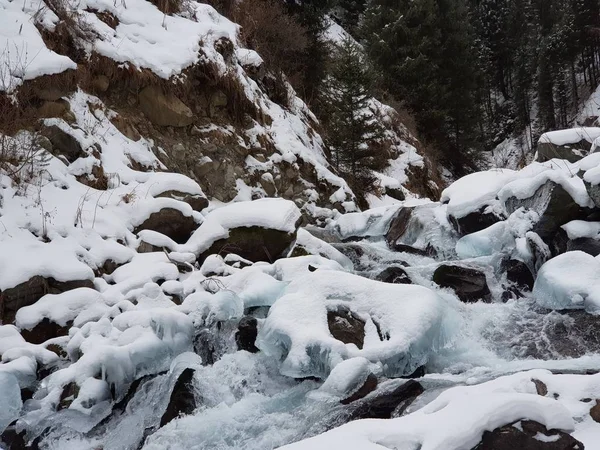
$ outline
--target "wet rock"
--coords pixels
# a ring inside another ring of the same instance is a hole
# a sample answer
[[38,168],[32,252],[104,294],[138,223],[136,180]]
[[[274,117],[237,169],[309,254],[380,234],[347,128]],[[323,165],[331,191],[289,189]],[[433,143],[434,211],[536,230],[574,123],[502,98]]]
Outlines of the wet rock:
[[74,137],[57,126],[53,125],[52,126],[46,127],[42,129],[41,134],[51,142],[52,146],[52,153],[56,156],[64,156],[70,164],[79,158],[87,156],[79,141]]
[[548,393],[548,389],[545,383],[537,379],[532,379],[532,381],[535,385],[537,394],[541,396],[546,396]]
[[388,195],[392,197],[397,200],[403,201],[405,200],[405,196],[404,191],[400,188],[398,188],[386,187],[385,192]]
[[484,432],[482,440],[473,450],[514,450],[518,449],[527,450],[584,450],[583,444],[565,432],[558,430],[549,430],[543,425],[533,421],[524,420],[519,422],[489,431]]
[[296,233],[288,233],[283,231],[255,226],[251,227],[242,227],[230,229],[228,238],[219,240],[213,243],[209,249],[202,254],[197,258],[200,265],[209,255],[218,254],[224,256],[230,253],[234,253],[242,258],[252,262],[264,261],[271,262],[287,256],[296,240]]
[[33,344],[42,344],[50,339],[62,336],[67,336],[71,324],[68,324],[64,327],[52,322],[47,318],[44,318],[43,320],[30,330],[21,330],[21,334],[26,341]]
[[154,125],[161,126],[183,127],[191,125],[194,120],[194,115],[190,108],[184,104],[181,100],[171,93],[164,93],[162,89],[157,86],[148,86],[140,92],[139,97],[140,108],[144,114]]
[[531,197],[523,199],[519,199],[515,197],[508,198],[505,203],[505,207],[510,214],[522,207],[536,211],[540,215],[540,219],[534,226],[532,231],[538,234],[545,242],[550,243],[561,226],[580,217],[583,213],[580,207],[562,186],[552,181],[548,181],[539,187]]
[[565,159],[571,162],[575,162],[581,159],[588,154],[591,148],[592,144],[585,139],[582,139],[578,142],[559,145],[549,142],[542,142],[538,143],[536,161],[543,162],[553,159]]
[[372,373],[367,376],[367,378],[361,387],[353,394],[349,397],[340,401],[340,403],[346,405],[354,402],[363,398],[367,395],[372,392],[377,388],[378,384],[378,380],[376,376]]
[[398,212],[391,222],[386,235],[386,241],[391,248],[396,244],[398,240],[404,236],[408,228],[410,219],[411,219],[414,208],[412,207],[402,207]]
[[479,209],[478,211],[472,212],[463,217],[458,218],[452,215],[447,216],[450,222],[458,233],[462,236],[480,231],[487,228],[492,225],[505,219],[504,217],[498,215],[492,211],[488,211],[488,206],[486,205]]
[[41,297],[47,294],[57,294],[81,287],[95,288],[91,280],[76,280],[64,282],[60,282],[50,278],[45,278],[40,276],[36,276],[25,282],[20,284],[15,287],[0,292],[0,320],[5,324],[13,323],[15,318],[16,313],[20,308],[31,305],[38,301]]
[[178,378],[171,394],[167,408],[161,418],[160,427],[165,425],[174,419],[182,415],[191,415],[196,408],[196,401],[194,393],[194,389],[192,383],[195,371],[190,368],[186,368]]
[[368,397],[364,399],[357,409],[352,412],[349,420],[354,420],[371,418],[378,419],[388,419],[394,416],[398,416],[420,395],[424,392],[424,388],[419,382],[412,380],[408,380],[407,382],[390,391],[384,390],[380,392],[374,392]]
[[412,281],[404,269],[400,267],[395,266],[387,268],[378,275],[377,274],[376,280],[388,283],[401,284],[412,284]]
[[179,210],[172,208],[164,208],[159,211],[151,214],[145,221],[134,230],[135,234],[143,230],[152,230],[161,233],[170,238],[174,241],[180,244],[187,242],[191,235],[199,227],[192,216],[186,216]]
[[461,301],[469,303],[481,300],[485,302],[491,301],[491,296],[484,273],[472,268],[462,266],[446,264],[443,264],[436,269],[433,275],[433,281],[441,287],[452,288]]
[[359,349],[363,348],[365,332],[364,333],[365,322],[349,310],[345,309],[340,309],[333,311],[328,311],[327,316],[328,325],[330,333],[336,339],[347,344],[351,343],[356,345]]
[[255,345],[255,343],[258,332],[257,328],[258,322],[256,318],[251,316],[245,316],[240,321],[238,325],[238,330],[236,333],[235,338],[238,350],[244,350],[252,353],[256,353],[260,350]]
[[534,282],[534,278],[528,266],[524,262],[514,259],[510,259],[503,262],[502,267],[507,276],[507,280],[513,284],[519,289],[525,289],[531,291],[533,288]]
[[389,246],[391,249],[397,252],[402,252],[421,256],[432,257],[436,257],[437,253],[433,246],[429,245],[424,249],[419,249],[405,244],[399,243],[395,243]]

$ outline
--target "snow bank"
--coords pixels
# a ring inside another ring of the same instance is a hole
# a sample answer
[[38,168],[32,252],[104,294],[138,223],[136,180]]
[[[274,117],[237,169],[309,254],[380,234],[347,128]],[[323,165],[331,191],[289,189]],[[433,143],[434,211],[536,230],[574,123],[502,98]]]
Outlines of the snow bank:
[[564,146],[570,144],[575,144],[585,140],[591,144],[600,136],[600,128],[596,127],[580,127],[578,128],[567,129],[548,132],[541,135],[538,142],[541,144],[553,144],[559,146]]
[[570,240],[582,238],[600,239],[600,222],[589,222],[581,220],[576,220],[568,223],[562,226]]
[[538,272],[533,291],[533,295],[539,305],[547,308],[559,310],[568,309],[584,309],[589,312],[600,313],[600,260],[586,253],[579,251],[565,253],[554,258],[545,263]]
[[[294,279],[286,289],[284,295],[273,305],[257,339],[257,346],[267,354],[282,360],[281,373],[298,378],[313,376],[325,378],[335,365],[346,359],[359,356],[381,365],[385,374],[389,376],[407,375],[428,361],[428,356],[447,340],[444,322],[444,304],[438,296],[426,288],[410,285],[396,285],[374,281],[351,274],[335,271],[320,269],[312,273]],[[327,317],[328,310],[339,311],[339,308],[352,311],[365,321],[364,347],[360,349],[353,344],[345,344],[332,336],[328,328]]]

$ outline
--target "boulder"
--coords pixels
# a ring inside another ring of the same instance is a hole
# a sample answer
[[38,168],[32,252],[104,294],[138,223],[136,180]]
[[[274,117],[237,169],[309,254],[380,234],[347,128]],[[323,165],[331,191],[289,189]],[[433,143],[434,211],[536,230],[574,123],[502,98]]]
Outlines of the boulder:
[[192,414],[196,407],[196,403],[192,381],[196,370],[187,367],[179,376],[172,391],[166,410],[161,417],[160,428],[179,416]]
[[252,316],[244,316],[240,321],[238,325],[238,329],[235,335],[235,339],[238,350],[244,350],[252,353],[256,353],[260,350],[255,345],[256,338],[258,333],[258,322],[256,318]]
[[223,256],[230,253],[234,253],[243,258],[252,262],[264,261],[271,262],[281,258],[286,257],[296,240],[296,234],[283,231],[255,226],[251,227],[240,227],[229,230],[229,237],[226,239],[221,239],[214,242],[208,250],[202,253],[198,259],[200,265],[210,254],[219,254]]
[[47,101],[42,104],[38,109],[37,114],[39,118],[58,118],[62,117],[68,112],[70,112],[70,104],[65,100],[52,101]]
[[391,222],[388,231],[386,235],[386,241],[391,248],[399,239],[404,236],[408,228],[410,219],[411,219],[414,208],[412,207],[402,207],[398,212]]
[[461,301],[469,303],[481,300],[485,302],[491,301],[491,296],[484,273],[472,268],[462,266],[447,264],[441,264],[435,271],[433,275],[433,281],[437,284],[442,287],[452,288]]
[[362,349],[364,344],[365,329],[365,322],[350,310],[341,308],[333,311],[328,311],[327,316],[327,320],[330,333],[336,339],[347,344],[351,343],[356,345],[360,349]]
[[198,225],[192,216],[185,216],[182,212],[177,209],[171,208],[164,208],[159,211],[151,214],[145,221],[134,230],[135,234],[143,230],[150,230],[158,232],[170,238],[174,241],[180,244],[187,242],[191,235],[198,227]]
[[533,290],[534,278],[528,266],[524,262],[514,259],[510,259],[503,262],[502,267],[507,276],[507,280],[513,284],[519,289],[525,289],[529,291]]
[[341,400],[340,403],[346,405],[354,402],[363,398],[367,395],[372,392],[377,388],[378,384],[378,379],[374,374],[370,373],[367,377],[362,386],[355,392],[351,396]]
[[412,284],[411,279],[403,268],[397,266],[393,266],[387,268],[379,274],[377,275],[376,280],[388,283],[401,284]]
[[560,430],[549,430],[543,425],[537,422],[527,420],[523,420],[514,424],[507,425],[496,429],[492,431],[485,431],[481,441],[473,450],[515,450],[519,449],[526,450],[584,450],[584,445],[570,435]]
[[190,108],[184,104],[181,100],[171,93],[164,93],[162,89],[157,86],[148,86],[139,93],[139,102],[141,110],[154,125],[161,126],[184,127],[191,125],[194,120],[194,115]]
[[49,320],[48,318],[44,318],[43,320],[30,330],[21,330],[21,334],[26,341],[33,344],[42,344],[50,339],[62,336],[67,336],[71,324],[70,323],[63,327]]
[[392,197],[397,200],[403,201],[405,200],[405,196],[404,191],[400,188],[386,187],[385,190],[386,195],[388,195]]
[[39,276],[35,276],[29,280],[14,287],[0,292],[0,319],[3,324],[13,323],[15,319],[16,313],[20,308],[34,304],[42,297],[47,294],[57,294],[82,287],[94,288],[92,280],[76,280],[65,282],[60,282],[50,278],[46,278]]
[[392,390],[383,389],[373,393],[363,400],[359,406],[351,413],[349,420],[368,419],[368,418],[379,419],[387,419],[401,415],[412,402],[420,395],[424,392],[424,387],[418,382],[413,380],[409,380]]
[[136,142],[141,139],[141,135],[135,127],[129,120],[124,117],[120,115],[116,115],[116,116],[110,119],[112,124],[117,128],[119,132],[129,139]]
[[550,142],[541,142],[538,144],[536,161],[543,162],[553,159],[564,159],[570,162],[575,162],[581,159],[589,153],[592,144],[586,140],[583,139],[578,142],[561,145],[557,145]]
[[198,211],[199,212],[206,208],[209,204],[209,200],[205,196],[199,195],[190,194],[173,190],[169,190],[171,191],[166,191],[158,195],[157,197],[165,197],[170,198],[181,201],[190,205],[194,211]]
[[458,218],[450,214],[448,218],[450,222],[459,235],[463,236],[483,230],[496,223],[505,219],[505,218],[497,214],[492,210],[489,210],[488,205],[482,207],[477,211],[472,212],[463,217]]
[[79,141],[74,137],[57,126],[53,125],[52,126],[46,127],[42,129],[41,134],[51,142],[52,146],[52,153],[56,156],[64,156],[70,164],[79,158],[87,156]]
[[540,218],[531,231],[536,233],[546,242],[551,242],[561,226],[569,222],[578,218],[582,213],[580,206],[576,203],[570,195],[561,185],[552,181],[548,181],[538,188],[532,196],[524,199],[519,199],[515,197],[509,197],[505,202],[505,207],[509,214],[522,207],[533,210],[539,214]]

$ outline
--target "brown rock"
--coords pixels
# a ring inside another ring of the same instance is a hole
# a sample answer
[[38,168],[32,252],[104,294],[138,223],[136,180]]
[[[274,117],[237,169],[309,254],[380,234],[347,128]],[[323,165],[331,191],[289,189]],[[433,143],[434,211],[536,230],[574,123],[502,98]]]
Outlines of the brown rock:
[[57,86],[49,86],[45,87],[40,87],[35,90],[35,95],[38,99],[46,101],[54,102],[59,100],[63,97],[67,96],[69,93],[69,89],[63,89]]
[[52,142],[52,153],[56,156],[64,156],[68,162],[72,163],[80,157],[85,157],[86,153],[77,139],[57,126],[53,125],[45,128],[40,133]]
[[541,396],[545,396],[548,394],[548,390],[546,384],[541,381],[537,379],[532,379],[532,381],[535,385],[537,394]]
[[363,398],[367,395],[372,392],[377,388],[378,384],[377,377],[373,374],[369,374],[363,385],[360,387],[361,388],[349,397],[340,401],[340,403],[346,405]]
[[97,75],[92,81],[92,88],[97,92],[103,93],[107,91],[109,89],[110,85],[110,81],[108,77],[104,75]]
[[199,212],[209,206],[209,202],[207,198],[201,195],[190,194],[178,191],[170,190],[172,191],[166,191],[158,195],[157,197],[165,197],[175,199],[186,203],[190,205],[194,210]]
[[79,393],[80,389],[78,385],[74,382],[71,382],[65,385],[61,394],[57,410],[67,409],[77,397]]
[[376,392],[364,400],[357,409],[352,412],[349,419],[352,420],[372,418],[377,419],[387,419],[401,415],[412,402],[420,395],[424,392],[424,387],[418,382],[413,380],[412,379],[392,390]]
[[139,101],[141,110],[152,123],[159,126],[183,127],[191,125],[194,120],[194,115],[190,108],[184,104],[181,100],[171,93],[164,93],[158,86],[147,86],[139,95]]
[[590,410],[590,415],[594,421],[600,423],[600,400],[596,400],[594,405]]
[[67,336],[71,323],[63,327],[51,321],[47,318],[44,318],[43,320],[30,330],[21,330],[21,334],[26,341],[33,344],[41,344],[51,339],[61,336]]
[[134,230],[135,234],[143,230],[152,230],[163,234],[178,243],[183,244],[187,241],[198,225],[192,216],[186,216],[178,210],[173,208],[164,208],[159,211],[151,214],[145,221]]
[[58,118],[63,117],[66,113],[70,111],[70,104],[66,101],[61,99],[57,101],[45,101],[42,105],[38,110],[38,118]]
[[121,115],[117,115],[117,116],[111,119],[111,123],[125,136],[129,139],[138,142],[141,138],[141,136],[137,129],[131,124],[131,122]]
[[[522,420],[519,427],[511,424],[489,431],[484,432],[482,440],[473,450],[584,450],[584,445],[568,434],[559,430],[549,430],[541,424],[530,420]],[[540,439],[541,436],[547,439]]]
[[331,335],[336,339],[342,342],[355,344],[359,349],[363,348],[365,332],[364,329],[366,323],[350,310],[339,309],[335,311],[328,311],[327,316],[328,325]]

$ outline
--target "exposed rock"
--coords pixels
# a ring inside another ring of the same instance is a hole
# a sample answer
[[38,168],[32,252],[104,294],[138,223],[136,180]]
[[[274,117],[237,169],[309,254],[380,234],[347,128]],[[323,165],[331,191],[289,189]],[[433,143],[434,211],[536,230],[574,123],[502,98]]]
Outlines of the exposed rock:
[[402,252],[421,256],[434,257],[438,254],[437,253],[433,246],[429,245],[424,249],[420,249],[409,245],[399,243],[395,243],[390,245],[391,249],[397,252]]
[[51,322],[48,318],[44,318],[43,320],[30,330],[21,330],[21,334],[27,342],[35,344],[41,344],[53,338],[61,336],[67,336],[71,323],[63,327],[54,322]]
[[35,96],[41,100],[54,102],[59,100],[66,96],[70,93],[69,89],[61,87],[54,83],[54,85],[48,86],[39,87],[35,89]]
[[191,125],[195,119],[192,111],[181,100],[171,93],[163,93],[162,89],[156,86],[148,86],[139,93],[139,101],[141,110],[152,123],[159,126],[183,127]]
[[600,209],[600,185],[587,182],[584,178],[584,184],[586,188],[588,194],[590,198],[593,202],[596,207]]
[[93,89],[97,92],[103,93],[107,91],[108,90],[110,86],[110,82],[109,78],[105,75],[100,74],[102,75],[95,76],[91,84]]
[[376,376],[371,373],[367,377],[363,385],[353,394],[349,397],[340,401],[340,403],[346,405],[361,399],[376,389],[378,385],[378,380]]
[[551,242],[554,236],[562,225],[578,218],[581,214],[581,208],[573,199],[567,191],[560,185],[552,181],[548,181],[539,187],[531,197],[524,199],[519,199],[515,197],[508,198],[505,203],[505,207],[510,214],[522,207],[536,211],[540,215],[540,219],[534,226],[532,231],[536,233],[546,242]]
[[532,379],[532,381],[535,385],[537,394],[541,396],[546,396],[548,393],[548,389],[545,383],[537,379]]
[[396,266],[392,266],[387,268],[378,275],[377,274],[376,280],[388,283],[401,284],[412,284],[412,281],[404,269],[400,267]]
[[413,380],[409,380],[392,391],[387,391],[375,392],[368,397],[364,399],[362,404],[351,414],[350,420],[364,419],[368,418],[381,419],[388,419],[393,416],[398,416],[420,395],[424,392],[423,386],[418,382]]
[[125,136],[129,139],[136,142],[140,140],[141,136],[137,129],[133,125],[129,120],[124,117],[120,115],[116,115],[115,117],[111,118],[111,123]]
[[177,191],[172,190],[170,191],[166,191],[158,195],[157,197],[165,197],[175,199],[186,203],[190,205],[194,210],[199,212],[206,208],[209,204],[209,200],[205,197],[201,195],[195,195]]
[[473,450],[477,450],[581,450],[585,449],[583,444],[565,432],[558,430],[549,430],[541,424],[533,421],[524,420],[513,424],[507,425],[492,431],[485,431],[482,440]]
[[332,311],[328,311],[327,316],[328,325],[330,333],[336,339],[347,344],[351,343],[356,345],[359,349],[363,348],[365,332],[364,330],[365,322],[352,312],[346,309],[340,309]]
[[296,233],[289,233],[277,230],[255,226],[251,227],[242,227],[230,229],[228,238],[219,240],[213,243],[209,249],[202,254],[197,258],[200,265],[210,254],[219,254],[223,256],[230,253],[234,253],[243,258],[252,262],[264,261],[271,262],[287,256],[296,239]]
[[486,302],[492,301],[489,289],[487,285],[485,274],[475,269],[458,265],[442,264],[435,271],[433,275],[433,281],[440,286],[452,288],[461,301],[466,302],[475,302],[479,300]]
[[48,127],[44,127],[41,132],[42,135],[49,139],[52,144],[52,153],[56,156],[64,156],[70,164],[79,158],[87,156],[79,141],[74,137],[57,126],[53,125]]
[[71,382],[65,385],[61,394],[57,410],[67,409],[77,397],[79,393],[80,389],[76,382]]
[[196,407],[196,402],[192,382],[195,371],[190,368],[186,368],[179,376],[171,393],[170,399],[166,410],[161,418],[160,427],[165,425],[174,419],[182,415],[187,415],[192,414]]
[[594,406],[590,409],[590,415],[595,422],[600,423],[600,400],[596,399]]
[[393,247],[397,242],[406,232],[408,228],[410,218],[411,218],[414,208],[412,207],[402,207],[398,212],[391,222],[388,231],[386,235],[386,241],[390,247]]
[[235,335],[235,338],[238,350],[244,350],[252,353],[256,353],[260,350],[255,345],[255,343],[258,332],[257,328],[258,322],[256,318],[252,316],[244,316],[240,321],[238,325],[238,330]]
[[54,102],[48,101],[44,102],[40,108],[38,108],[37,114],[39,118],[60,118],[68,112],[70,112],[70,104],[66,101],[62,99]]
[[403,201],[405,200],[405,196],[404,191],[400,188],[398,188],[386,187],[385,192],[388,195],[392,197],[397,200]]
[[57,294],[81,287],[95,288],[91,280],[76,280],[65,282],[60,282],[51,278],[47,279],[40,276],[36,276],[25,282],[20,284],[15,287],[0,292],[0,320],[5,324],[13,323],[15,318],[16,312],[23,307],[32,305],[43,296],[47,294]]
[[134,232],[137,233],[143,230],[152,230],[163,234],[178,243],[183,244],[187,241],[198,225],[192,216],[186,216],[179,210],[172,208],[164,208],[159,211],[151,214],[149,218],[136,228]]
[[448,218],[457,232],[462,236],[477,232],[487,228],[496,223],[505,219],[505,218],[498,215],[492,211],[488,211],[488,206],[486,205],[479,209],[478,211],[472,212],[463,217],[457,218],[450,214]]
[[563,145],[559,145],[549,142],[540,142],[537,147],[537,156],[536,161],[543,162],[553,159],[565,159],[571,162],[575,162],[581,159],[588,154],[591,148],[591,143],[584,139],[576,143],[571,143]]
[[507,280],[515,285],[520,289],[526,289],[530,291],[533,289],[534,282],[534,278],[528,266],[524,262],[514,259],[510,259],[503,262],[503,270],[506,272]]

